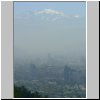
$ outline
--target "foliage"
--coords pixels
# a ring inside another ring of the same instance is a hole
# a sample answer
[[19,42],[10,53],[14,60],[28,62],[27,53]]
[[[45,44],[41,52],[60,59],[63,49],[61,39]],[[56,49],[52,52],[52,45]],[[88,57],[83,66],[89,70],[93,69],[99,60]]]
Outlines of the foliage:
[[14,86],[14,98],[44,98],[42,97],[47,98],[48,96],[44,95],[46,96],[41,95],[40,93],[36,91],[37,92],[32,93],[23,86],[20,87]]

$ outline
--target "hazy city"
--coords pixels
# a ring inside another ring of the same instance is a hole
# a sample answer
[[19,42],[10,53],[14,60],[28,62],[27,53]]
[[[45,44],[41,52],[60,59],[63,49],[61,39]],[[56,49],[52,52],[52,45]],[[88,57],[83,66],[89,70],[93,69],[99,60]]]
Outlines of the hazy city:
[[14,97],[17,98],[86,98],[86,6],[85,2],[14,2]]

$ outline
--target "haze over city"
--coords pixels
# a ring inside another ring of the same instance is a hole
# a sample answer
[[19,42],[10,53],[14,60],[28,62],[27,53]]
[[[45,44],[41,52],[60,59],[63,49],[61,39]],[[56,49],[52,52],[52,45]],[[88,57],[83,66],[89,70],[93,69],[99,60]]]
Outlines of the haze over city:
[[[38,83],[46,82],[45,84],[49,85],[50,80],[48,80],[52,78],[54,83],[55,81],[57,85],[62,79],[61,87],[66,86],[65,84],[75,84],[82,84],[82,89],[85,88],[85,79],[86,59],[86,3],[84,2],[14,2],[14,64],[15,82],[17,85],[16,81],[20,83],[22,86],[23,82],[21,83],[18,81],[24,80],[24,83],[27,84],[26,79],[30,84],[34,81],[31,80],[38,80]],[[59,93],[54,95],[52,93],[48,94],[49,92],[45,89],[43,90],[37,86],[36,92],[40,89],[43,93],[47,93],[48,97],[59,97]],[[70,80],[72,81],[66,82],[68,78],[66,72],[67,72],[69,71],[72,76],[71,76]],[[29,90],[33,91],[35,90],[31,88],[31,85],[25,85]],[[60,97],[68,97],[68,95],[66,96],[65,94],[61,94]],[[30,69],[34,71],[30,73]],[[77,76],[81,76],[81,79]],[[73,77],[76,75],[77,78]],[[29,74],[31,73],[36,73],[34,74]],[[33,84],[32,86],[34,88],[35,88]],[[82,78],[83,76],[83,80],[81,80]],[[74,94],[74,96],[78,97]],[[68,69],[71,68],[73,69]],[[58,76],[59,78],[56,77]]]

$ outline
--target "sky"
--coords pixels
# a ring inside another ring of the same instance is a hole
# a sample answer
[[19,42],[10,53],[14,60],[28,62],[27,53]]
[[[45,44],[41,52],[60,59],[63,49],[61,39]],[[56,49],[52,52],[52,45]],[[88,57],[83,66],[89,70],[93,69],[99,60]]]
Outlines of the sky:
[[86,7],[85,2],[14,2],[14,5],[15,13],[19,13],[29,11],[39,10],[48,9],[52,9],[60,11],[62,11],[67,14],[79,14],[81,16],[85,16],[85,5]]
[[42,57],[48,55],[49,52],[52,55],[60,55],[70,57],[68,58],[72,57],[76,59],[78,57],[85,57],[86,49],[86,6],[85,2],[14,2],[14,52],[15,58],[17,57],[21,59],[21,58],[24,59],[25,57],[29,59],[30,58],[31,59],[38,56]]

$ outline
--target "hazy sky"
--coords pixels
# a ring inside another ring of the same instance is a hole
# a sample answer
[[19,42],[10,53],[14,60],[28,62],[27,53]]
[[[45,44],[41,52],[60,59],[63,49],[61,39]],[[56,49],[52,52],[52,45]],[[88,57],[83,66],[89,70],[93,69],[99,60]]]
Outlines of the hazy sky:
[[24,57],[29,57],[31,58],[40,55],[47,55],[48,53],[56,55],[65,55],[69,57],[72,56],[84,56],[85,58],[85,54],[86,44],[85,46],[86,40],[86,6],[85,2],[14,2],[14,51],[15,57],[18,56],[19,58]]

